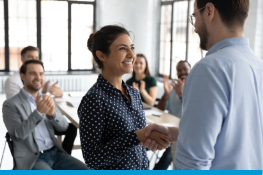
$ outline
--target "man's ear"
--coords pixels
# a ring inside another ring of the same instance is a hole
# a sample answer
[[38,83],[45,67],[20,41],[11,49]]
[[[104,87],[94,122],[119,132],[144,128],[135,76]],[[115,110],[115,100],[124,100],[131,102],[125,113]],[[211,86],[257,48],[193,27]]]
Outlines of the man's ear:
[[100,51],[98,49],[96,52],[96,56],[98,57],[100,61],[105,62],[106,60],[106,55]]
[[206,14],[208,18],[209,22],[210,22],[214,19],[215,15],[215,8],[214,4],[210,3],[207,3],[206,6],[207,11]]
[[23,83],[24,85],[25,78],[25,74],[20,73],[20,76]]

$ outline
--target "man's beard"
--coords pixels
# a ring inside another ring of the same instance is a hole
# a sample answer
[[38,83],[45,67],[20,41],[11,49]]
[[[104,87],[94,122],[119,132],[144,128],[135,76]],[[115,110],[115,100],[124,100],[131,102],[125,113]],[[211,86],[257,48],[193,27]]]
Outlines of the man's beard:
[[202,27],[199,33],[198,32],[200,39],[200,48],[203,50],[207,50],[207,46],[209,34],[206,27],[205,23],[203,23]]
[[40,90],[42,88],[36,88],[32,85],[26,85],[27,89],[31,92],[36,92]]

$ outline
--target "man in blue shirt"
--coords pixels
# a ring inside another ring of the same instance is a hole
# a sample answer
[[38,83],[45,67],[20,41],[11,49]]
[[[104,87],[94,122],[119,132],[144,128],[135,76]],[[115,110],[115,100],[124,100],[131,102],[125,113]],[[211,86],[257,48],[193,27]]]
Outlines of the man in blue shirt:
[[195,65],[188,77],[185,84],[183,94],[183,109],[181,121],[179,127],[179,134],[177,142],[177,149],[175,157],[174,169],[196,169],[200,170],[217,169],[263,169],[263,134],[262,129],[263,125],[262,121],[263,87],[263,63],[253,52],[250,48],[248,39],[243,37],[244,26],[249,10],[249,0],[196,0],[194,4],[194,12],[190,18],[190,22],[195,26],[195,32],[199,35],[201,48],[208,51],[205,57]]

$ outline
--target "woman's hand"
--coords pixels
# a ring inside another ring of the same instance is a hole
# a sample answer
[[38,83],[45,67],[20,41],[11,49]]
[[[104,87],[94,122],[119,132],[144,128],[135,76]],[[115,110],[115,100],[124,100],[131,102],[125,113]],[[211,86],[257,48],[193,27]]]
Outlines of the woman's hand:
[[145,86],[146,86],[144,81],[139,82],[141,83],[140,88],[140,92],[144,91],[145,90]]
[[140,90],[138,84],[138,83],[133,82],[132,86],[138,90],[140,93]]
[[161,150],[168,148],[173,141],[172,137],[165,135],[156,131],[153,131],[148,138],[155,141],[158,145],[158,148],[156,149]]

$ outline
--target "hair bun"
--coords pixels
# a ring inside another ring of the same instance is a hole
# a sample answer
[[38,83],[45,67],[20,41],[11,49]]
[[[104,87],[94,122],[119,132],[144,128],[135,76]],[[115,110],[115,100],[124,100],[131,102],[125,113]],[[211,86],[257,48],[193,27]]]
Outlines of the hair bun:
[[93,33],[91,34],[90,34],[87,44],[88,49],[92,52],[93,52],[93,45],[94,41],[93,43],[94,37],[94,33]]

